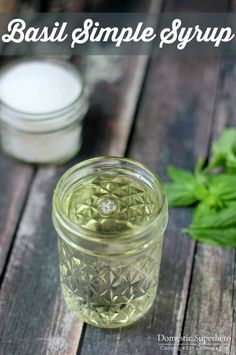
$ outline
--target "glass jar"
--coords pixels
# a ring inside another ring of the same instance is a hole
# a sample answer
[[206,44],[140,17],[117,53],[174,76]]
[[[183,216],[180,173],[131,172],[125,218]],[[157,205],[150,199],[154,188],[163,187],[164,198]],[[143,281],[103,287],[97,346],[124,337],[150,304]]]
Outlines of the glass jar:
[[[5,67],[2,71],[0,77],[0,101],[1,145],[4,152],[13,157],[26,162],[43,164],[54,163],[61,163],[66,161],[73,157],[78,151],[81,145],[81,122],[87,111],[88,106],[87,97],[81,77],[76,68],[72,65],[66,62],[46,59],[30,59],[17,61]],[[66,97],[65,93],[71,90]]]
[[83,320],[95,326],[107,328],[113,328],[126,326],[136,321],[147,312],[153,303],[156,294],[161,256],[163,237],[168,218],[167,201],[163,186],[158,176],[143,164],[126,158],[100,157],[81,162],[70,169],[60,178],[55,190],[53,200],[53,222],[58,235],[58,242],[61,284],[65,299],[70,308]]

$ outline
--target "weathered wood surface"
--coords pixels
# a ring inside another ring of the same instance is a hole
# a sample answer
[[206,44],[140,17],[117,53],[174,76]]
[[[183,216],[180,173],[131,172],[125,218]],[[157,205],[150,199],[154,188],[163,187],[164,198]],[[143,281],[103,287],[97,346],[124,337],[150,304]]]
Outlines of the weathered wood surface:
[[[236,338],[235,329],[236,321],[235,317],[236,305],[235,293],[236,295],[235,254],[235,250],[231,249],[225,249],[198,243],[195,255],[193,273],[184,330],[184,335],[198,334],[200,336],[210,336],[216,334],[220,336],[231,337],[231,341],[222,343],[222,347],[218,346],[212,347],[217,353],[216,348],[221,348],[220,354],[235,354],[236,350]],[[236,127],[236,113],[235,109],[236,95],[236,62],[235,58],[222,58],[221,68],[216,100],[212,138],[216,138],[221,132],[225,126],[231,126]],[[202,351],[190,350],[187,354],[202,354]],[[212,354],[212,350],[205,350],[205,354]],[[221,344],[218,340],[215,344]]]
[[[166,163],[192,168],[198,155],[206,155],[212,130],[216,136],[226,124],[235,124],[235,63],[231,60],[222,62],[219,81],[219,60],[215,58],[176,58],[172,57],[152,58],[144,87],[142,87],[147,61],[146,57],[120,58],[96,58],[76,59],[81,69],[86,71],[93,90],[91,105],[84,127],[84,144],[79,156],[65,166],[57,168],[40,168],[35,175],[32,167],[19,163],[0,155],[1,190],[6,192],[0,195],[0,216],[0,272],[4,269],[4,278],[0,295],[0,355],[63,354],[76,354],[81,333],[84,326],[78,353],[89,355],[132,354],[157,355],[163,353],[158,344],[158,334],[177,336],[197,333],[203,335],[215,333],[227,335],[231,332],[232,339],[235,339],[235,288],[234,251],[197,244],[195,248],[195,243],[180,233],[181,226],[187,225],[191,214],[189,210],[172,210],[165,240],[158,295],[153,309],[146,318],[130,328],[112,331],[102,330],[83,325],[66,308],[58,288],[56,236],[51,223],[51,195],[57,179],[66,169],[77,161],[91,156],[104,154],[122,155],[126,152],[128,140],[140,93],[142,93],[138,108],[136,123],[128,147],[128,155],[150,165],[165,179]],[[60,11],[100,10],[102,4],[99,0],[86,2],[87,9],[82,2],[54,0],[50,4],[40,1],[40,9]],[[226,1],[207,2],[198,0],[195,5],[203,11],[225,11],[228,5]],[[187,11],[194,8],[186,1],[165,1],[165,11]],[[4,2],[5,9],[21,2],[1,0],[0,8]],[[235,354],[235,342],[232,342],[230,350],[224,354]],[[151,10],[159,8],[160,1],[153,1]],[[28,10],[33,1],[21,1]],[[11,253],[8,265],[3,269],[10,249]],[[91,76],[90,68],[95,68],[96,77]],[[189,354],[208,354],[193,351]],[[130,2],[131,8],[135,2]]]

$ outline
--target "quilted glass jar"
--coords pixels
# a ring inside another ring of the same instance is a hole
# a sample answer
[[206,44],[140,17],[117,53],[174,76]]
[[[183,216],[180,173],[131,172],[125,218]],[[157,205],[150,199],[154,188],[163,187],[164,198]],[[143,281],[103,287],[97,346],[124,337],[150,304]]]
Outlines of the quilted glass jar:
[[130,324],[137,320],[146,313],[153,303],[156,294],[164,231],[166,227],[168,216],[166,196],[161,182],[157,175],[144,165],[130,159],[120,158],[101,157],[84,161],[69,169],[60,179],[55,190],[53,200],[53,222],[58,235],[59,256],[61,283],[65,299],[70,308],[83,320],[95,326],[109,328],[122,327]]

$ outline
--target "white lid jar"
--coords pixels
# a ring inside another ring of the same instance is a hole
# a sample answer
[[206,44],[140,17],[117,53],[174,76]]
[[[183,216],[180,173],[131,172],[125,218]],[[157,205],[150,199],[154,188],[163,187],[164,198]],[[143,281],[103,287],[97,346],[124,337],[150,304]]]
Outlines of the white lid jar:
[[5,67],[2,71],[0,77],[0,115],[1,129],[0,129],[2,149],[8,154],[13,157],[27,162],[43,164],[52,163],[61,163],[66,161],[73,157],[78,151],[81,145],[81,122],[87,110],[88,106],[87,100],[82,79],[76,68],[72,65],[66,62],[43,59],[29,59],[17,61]]

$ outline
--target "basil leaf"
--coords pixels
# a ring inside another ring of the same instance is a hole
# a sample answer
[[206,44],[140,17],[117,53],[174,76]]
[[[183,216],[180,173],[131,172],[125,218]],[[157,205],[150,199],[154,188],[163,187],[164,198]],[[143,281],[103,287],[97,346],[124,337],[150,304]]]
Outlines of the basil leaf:
[[210,178],[209,187],[209,192],[210,194],[220,198],[224,201],[226,201],[236,199],[236,175],[224,174],[219,174],[221,175],[213,176]]
[[236,129],[231,128],[225,130],[218,140],[213,144],[212,151],[212,156],[208,165],[205,159],[199,159],[195,167],[194,173],[171,166],[168,167],[168,174],[173,182],[166,185],[167,196],[170,206],[179,206],[196,205],[193,216],[191,226],[182,230],[196,240],[225,247],[236,247]]
[[236,153],[232,151],[228,153],[226,159],[226,168],[229,173],[236,173]]
[[167,198],[170,206],[182,206],[191,205],[195,202],[197,201],[197,200],[192,191],[192,189],[188,189],[184,184],[171,183],[169,184],[165,184],[166,194],[167,192]]
[[200,158],[198,158],[194,171],[195,176],[199,176],[200,175],[202,176],[204,172],[204,168],[206,161],[206,159],[202,157]]
[[175,182],[180,183],[182,184],[187,182],[192,183],[194,183],[196,179],[194,175],[191,173],[183,169],[177,168],[171,165],[170,164],[167,168],[167,172],[169,177]]
[[[170,206],[182,206],[191,205],[199,200],[203,199],[208,195],[208,191],[204,185],[200,180],[200,173],[198,177],[193,174],[183,169],[172,167],[174,166],[168,166],[167,170],[169,177],[175,182],[164,185],[166,186],[167,195]],[[205,176],[203,180],[205,182]]]
[[205,203],[201,203],[195,210],[192,224],[188,227],[182,231],[189,235],[194,239],[199,241],[226,247],[236,247],[236,204],[226,208],[219,211],[212,211]]
[[206,198],[209,194],[209,192],[207,188],[201,183],[200,182],[196,182],[194,186],[193,185],[193,190],[194,196],[195,196],[197,200],[201,201],[205,199],[206,199]]
[[201,203],[196,209],[194,213],[192,225],[191,223],[190,228],[204,229],[205,228],[223,228],[232,227],[232,226],[236,228],[236,211],[235,207],[228,207],[223,209],[219,211],[212,211],[205,209],[205,214],[202,209]]
[[194,228],[188,227],[190,228],[185,228],[183,231],[188,235],[189,235],[194,239],[201,242],[212,244],[225,247],[236,247],[236,227],[220,229],[221,228],[208,228],[202,229]]
[[226,165],[227,157],[228,155],[233,153],[235,156],[236,144],[236,130],[232,128],[228,128],[230,129],[225,129],[224,131],[218,140],[214,143],[213,142],[212,151],[212,158],[211,158],[209,166],[211,167],[220,166],[220,165],[224,166]]

